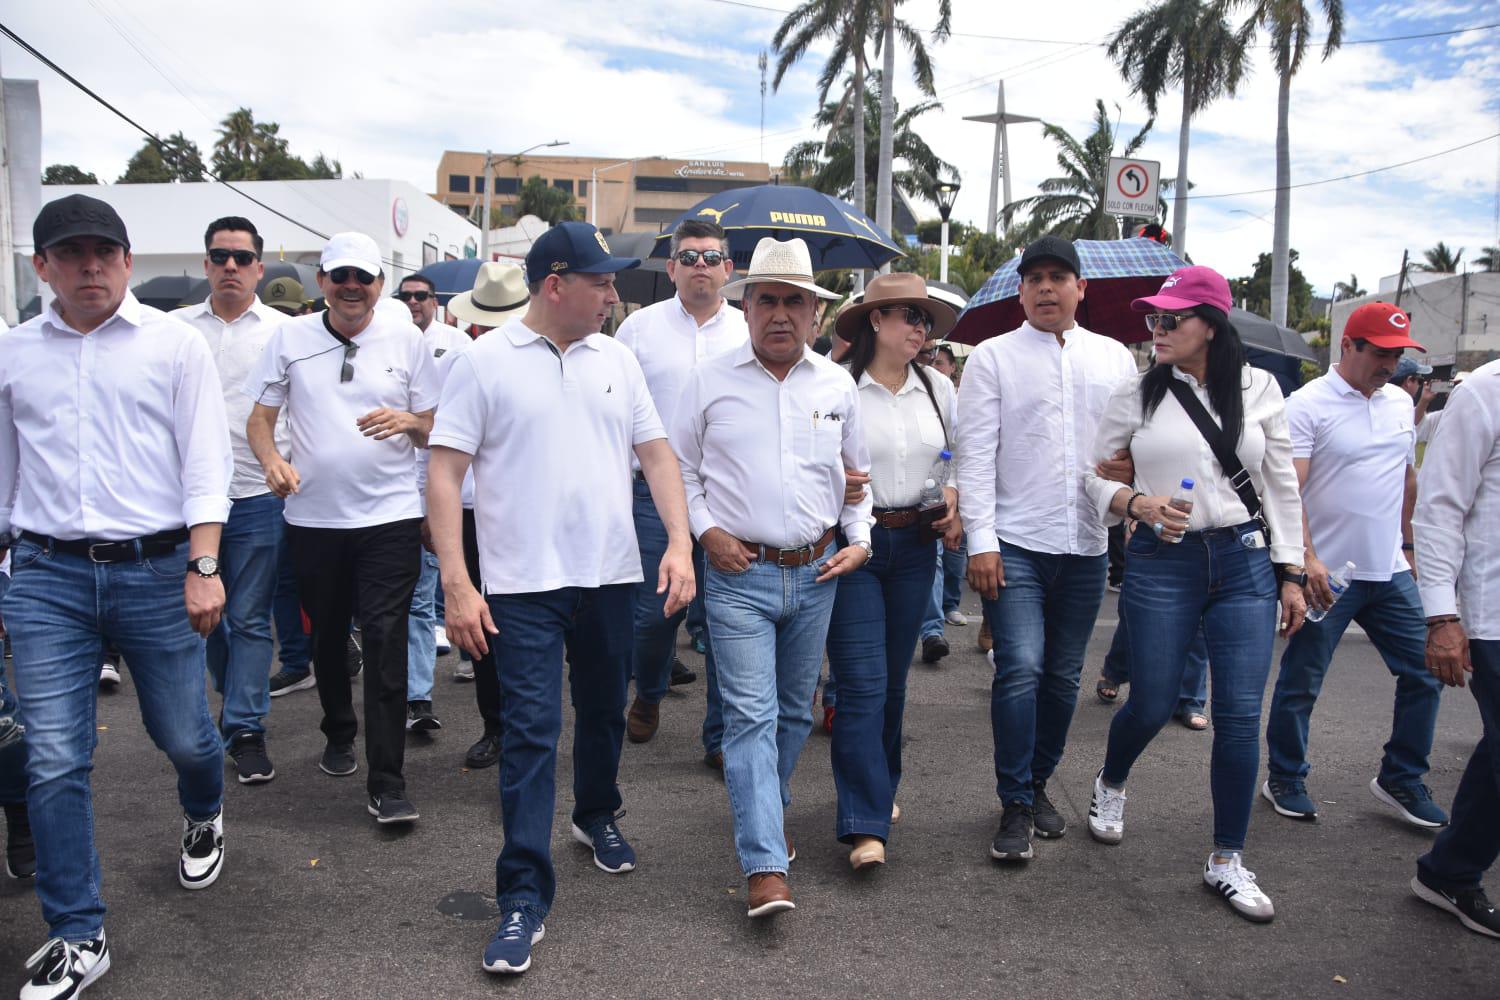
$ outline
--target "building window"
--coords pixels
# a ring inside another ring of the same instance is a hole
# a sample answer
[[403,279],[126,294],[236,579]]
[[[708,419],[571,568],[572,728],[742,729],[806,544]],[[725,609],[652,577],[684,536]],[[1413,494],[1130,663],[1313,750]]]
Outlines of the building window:
[[577,193],[580,198],[587,198],[589,182],[588,180],[579,180],[577,183]]
[[485,178],[482,176],[476,176],[473,180],[473,191],[477,194],[483,194],[485,191]]
[[553,179],[553,186],[557,189],[565,191],[571,195],[573,192],[574,184],[572,179]]
[[688,183],[686,179],[677,177],[659,177],[639,176],[635,178],[636,191],[649,192],[684,192],[688,190]]
[[515,195],[519,193],[520,183],[519,178],[509,177],[498,177],[494,179],[494,193],[501,195]]
[[658,225],[675,221],[683,213],[681,208],[660,208],[638,207],[633,210],[634,221],[638,224]]
[[470,193],[470,177],[467,175],[458,175],[454,174],[449,176],[448,189],[450,193]]

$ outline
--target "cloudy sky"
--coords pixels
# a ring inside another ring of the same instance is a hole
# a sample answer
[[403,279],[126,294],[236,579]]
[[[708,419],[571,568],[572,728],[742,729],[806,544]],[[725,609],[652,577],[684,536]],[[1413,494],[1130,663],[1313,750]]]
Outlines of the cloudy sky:
[[[810,136],[821,53],[811,54],[765,102],[763,134],[757,57],[794,0],[610,0],[374,2],[262,0],[254,5],[187,5],[156,0],[53,0],[7,6],[6,25],[158,135],[182,130],[209,153],[217,121],[238,105],[279,124],[295,153],[325,152],[367,177],[396,177],[433,191],[437,161],[445,148],[510,151],[553,139],[566,140],[569,153],[625,158],[649,155],[779,161],[787,147]],[[1312,53],[1293,85],[1290,130],[1294,184],[1383,167],[1491,137],[1462,151],[1357,179],[1294,190],[1291,242],[1320,292],[1353,272],[1367,288],[1398,269],[1403,248],[1418,253],[1438,240],[1467,248],[1465,260],[1500,238],[1500,27],[1423,39],[1347,45],[1325,63]],[[994,111],[996,80],[1004,77],[1009,108],[1086,134],[1095,98],[1103,98],[1132,135],[1148,117],[1097,44],[1138,4],[1135,0],[1057,0],[1049,5],[952,0],[954,38],[932,49],[941,108],[920,120],[923,137],[963,174],[956,218],[984,223],[993,132],[962,117]],[[1248,274],[1258,253],[1271,249],[1276,78],[1263,48],[1237,98],[1222,101],[1194,120],[1189,247],[1195,259],[1232,275]],[[6,40],[0,40],[0,65],[6,76],[40,79],[44,122],[43,163],[71,162],[113,180],[141,137]],[[1437,32],[1500,22],[1495,0],[1344,0],[1348,41]],[[1033,124],[1011,128],[1013,195],[1023,197],[1056,171],[1055,150]],[[1163,161],[1163,176],[1176,174],[1178,116],[1170,96],[1141,155]],[[908,0],[901,12],[915,26],[935,23],[935,0]],[[918,99],[904,59],[898,59],[898,100]]]

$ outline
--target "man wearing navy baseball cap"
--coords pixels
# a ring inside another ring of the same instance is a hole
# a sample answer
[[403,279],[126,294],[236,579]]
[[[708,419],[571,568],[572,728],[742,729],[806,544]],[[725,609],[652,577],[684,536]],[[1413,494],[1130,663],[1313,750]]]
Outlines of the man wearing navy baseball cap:
[[527,280],[535,297],[537,287],[548,275],[591,274],[611,274],[641,266],[640,259],[613,256],[602,233],[593,225],[580,222],[563,222],[550,229],[534,243],[526,258]]

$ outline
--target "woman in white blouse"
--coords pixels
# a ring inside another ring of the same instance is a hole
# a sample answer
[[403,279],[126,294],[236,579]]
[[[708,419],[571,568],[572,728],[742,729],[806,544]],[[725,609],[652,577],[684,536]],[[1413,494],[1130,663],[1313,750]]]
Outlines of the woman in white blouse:
[[[1269,921],[1275,909],[1242,860],[1259,763],[1260,712],[1271,663],[1279,591],[1282,635],[1296,631],[1303,621],[1302,516],[1282,395],[1271,376],[1245,364],[1243,347],[1227,316],[1231,296],[1225,279],[1207,267],[1187,267],[1171,275],[1158,295],[1134,301],[1153,333],[1156,364],[1118,387],[1105,406],[1094,447],[1100,459],[1128,447],[1135,468],[1135,489],[1088,474],[1084,483],[1106,524],[1128,517],[1140,523],[1128,544],[1120,612],[1130,636],[1130,699],[1112,720],[1104,764],[1095,780],[1089,819],[1090,832],[1098,841],[1117,845],[1124,835],[1124,784],[1133,764],[1174,713],[1191,640],[1202,625],[1211,664],[1213,741],[1210,781],[1214,812],[1214,845],[1203,870],[1203,880],[1247,920]],[[1261,506],[1261,519],[1252,516],[1177,395],[1181,384],[1207,413],[1242,464]],[[1172,506],[1171,497],[1185,478],[1193,481],[1190,515]]]
[[[956,406],[952,383],[913,362],[925,339],[943,336],[957,322],[955,312],[942,301],[929,299],[925,282],[919,275],[897,273],[873,278],[862,303],[843,312],[837,323],[838,336],[852,343],[845,360],[859,389],[860,411],[871,459],[870,482],[876,523],[872,530],[872,555],[859,570],[840,578],[827,640],[831,675],[837,689],[837,710],[832,729],[832,762],[837,791],[837,837],[851,846],[850,862],[855,871],[883,864],[901,769],[901,745],[906,679],[935,575],[932,534],[924,532],[917,504],[924,485],[950,445]],[[945,472],[938,472],[947,512],[928,526],[953,550],[961,537],[951,455]]]

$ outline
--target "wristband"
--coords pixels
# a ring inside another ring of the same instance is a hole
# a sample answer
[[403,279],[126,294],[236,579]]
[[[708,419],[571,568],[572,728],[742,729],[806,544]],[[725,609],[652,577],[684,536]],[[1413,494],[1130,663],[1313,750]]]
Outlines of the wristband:
[[1125,510],[1126,517],[1132,520],[1139,520],[1138,516],[1133,513],[1133,505],[1135,500],[1145,494],[1136,490],[1127,501],[1126,512]]
[[1445,624],[1454,623],[1461,623],[1460,617],[1456,615],[1448,615],[1446,616],[1441,616],[1430,619],[1426,623],[1429,630]]
[[1403,543],[1401,547],[1403,551],[1414,551],[1414,544],[1410,543]]

